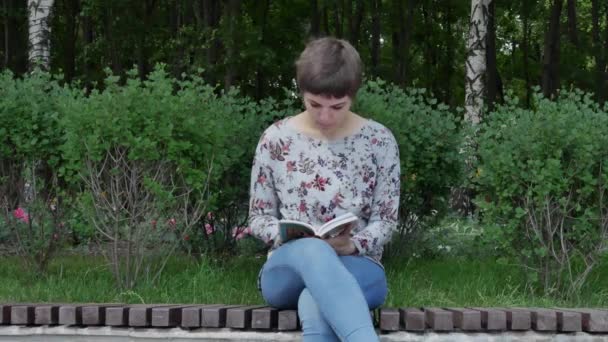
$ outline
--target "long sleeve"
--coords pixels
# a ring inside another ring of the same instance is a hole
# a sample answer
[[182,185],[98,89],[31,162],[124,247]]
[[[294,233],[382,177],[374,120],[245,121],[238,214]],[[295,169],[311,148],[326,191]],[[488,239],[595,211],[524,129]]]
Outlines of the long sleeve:
[[384,244],[390,241],[391,236],[397,225],[400,190],[400,162],[398,145],[393,135],[389,132],[381,141],[377,146],[379,152],[376,157],[372,162],[376,163],[377,169],[376,183],[373,192],[373,198],[371,206],[371,213],[367,226],[352,237],[352,238],[359,255],[372,255],[378,251],[381,251]]
[[252,230],[252,234],[269,245],[277,248],[280,243],[278,222],[279,212],[278,208],[279,202],[273,176],[273,171],[269,164],[271,160],[268,149],[265,143],[265,135],[263,135],[256,149],[251,175],[249,214],[249,224]]

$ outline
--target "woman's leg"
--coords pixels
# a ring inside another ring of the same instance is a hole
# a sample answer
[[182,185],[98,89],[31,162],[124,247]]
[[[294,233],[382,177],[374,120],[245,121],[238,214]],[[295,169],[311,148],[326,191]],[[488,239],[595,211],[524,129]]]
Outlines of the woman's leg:
[[[374,262],[367,258],[356,256],[341,256],[340,259],[344,265],[355,278],[361,289],[367,302],[369,309],[374,309],[380,306],[384,302],[387,292],[387,286],[385,274],[383,268]],[[298,310],[304,333],[304,341],[339,341],[330,324],[322,314],[320,308],[323,304],[318,305],[308,290],[304,289],[301,293],[298,305]],[[328,303],[325,305],[332,305],[332,303]]]
[[303,342],[338,342],[340,341],[338,337],[335,333],[332,327],[322,314],[317,303],[311,294],[309,290],[305,288],[300,295],[298,303],[298,311],[303,333]]
[[341,259],[327,243],[321,240],[313,238],[306,238],[287,243],[275,251],[264,266],[261,277],[261,288],[263,297],[270,305],[282,308],[294,308],[302,291],[305,286],[318,305],[319,310],[322,315],[331,326],[336,334],[346,341],[378,341],[373,327],[366,299],[356,279],[343,263]]

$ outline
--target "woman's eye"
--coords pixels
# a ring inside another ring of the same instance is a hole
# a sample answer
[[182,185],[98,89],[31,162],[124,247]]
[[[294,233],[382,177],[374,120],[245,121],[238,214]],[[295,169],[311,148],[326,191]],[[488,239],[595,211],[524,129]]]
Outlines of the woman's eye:
[[332,106],[332,109],[337,110],[339,110],[343,108],[343,106]]
[[311,107],[315,108],[319,108],[320,106],[321,105],[314,103],[309,104],[311,105]]

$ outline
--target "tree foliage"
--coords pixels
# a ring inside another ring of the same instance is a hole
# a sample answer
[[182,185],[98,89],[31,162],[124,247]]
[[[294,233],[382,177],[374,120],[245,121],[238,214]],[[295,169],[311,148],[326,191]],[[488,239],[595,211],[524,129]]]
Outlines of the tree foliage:
[[[182,73],[195,74],[203,68],[201,75],[212,85],[237,86],[257,100],[269,96],[283,96],[282,87],[293,87],[293,62],[308,39],[313,36],[332,35],[350,40],[359,50],[367,67],[367,74],[407,87],[425,88],[436,98],[451,106],[464,105],[464,75],[466,38],[469,27],[470,1],[367,0],[363,1],[311,0],[276,0],[248,1],[190,0],[186,1],[152,0],[139,1],[58,0],[54,3],[51,30],[51,66],[53,71],[64,73],[66,81],[77,80],[91,87],[105,79],[104,68],[108,67],[121,76],[136,65],[140,78],[146,78],[156,63],[164,62],[173,76],[181,77]],[[511,90],[529,104],[533,86],[545,84],[544,94],[550,94],[562,87],[575,87],[596,93],[596,99],[605,100],[608,80],[605,66],[608,52],[608,3],[599,0],[567,1],[556,11],[563,0],[535,2],[521,0],[509,2],[493,1],[495,44],[488,44],[495,54],[496,69],[490,81]],[[0,67],[22,74],[27,64],[27,11],[18,0],[2,0],[0,11]],[[490,97],[501,103],[501,93]]]

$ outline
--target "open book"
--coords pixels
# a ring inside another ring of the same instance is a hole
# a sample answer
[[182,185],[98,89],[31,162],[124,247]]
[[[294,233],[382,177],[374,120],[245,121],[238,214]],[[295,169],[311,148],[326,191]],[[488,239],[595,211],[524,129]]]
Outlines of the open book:
[[345,213],[345,214],[338,216],[319,227],[314,227],[307,223],[295,220],[289,220],[285,219],[279,221],[279,229],[282,242],[286,242],[293,239],[309,236],[316,236],[322,238],[332,237],[339,234],[342,230],[346,228],[349,223],[355,222],[359,219],[357,216],[351,213]]

